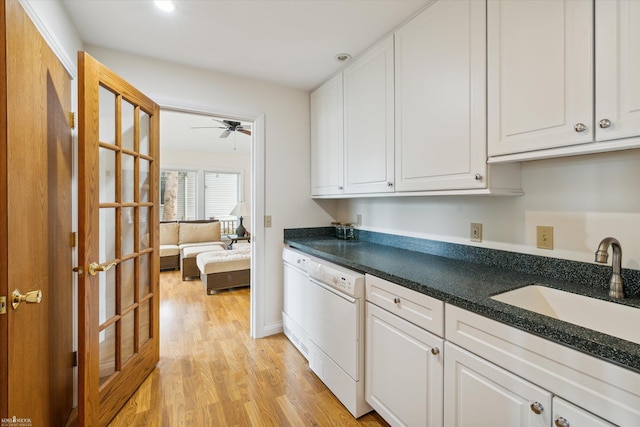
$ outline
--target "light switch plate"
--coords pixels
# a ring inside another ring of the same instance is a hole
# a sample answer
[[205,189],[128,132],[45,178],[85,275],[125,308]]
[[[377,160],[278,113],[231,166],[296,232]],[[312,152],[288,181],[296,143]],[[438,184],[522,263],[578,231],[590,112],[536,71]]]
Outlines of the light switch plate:
[[265,228],[269,228],[272,227],[272,219],[271,215],[265,215],[264,218],[264,226]]
[[536,240],[537,242],[537,248],[543,249],[547,249],[551,250],[554,248],[553,237],[553,226],[537,226]]

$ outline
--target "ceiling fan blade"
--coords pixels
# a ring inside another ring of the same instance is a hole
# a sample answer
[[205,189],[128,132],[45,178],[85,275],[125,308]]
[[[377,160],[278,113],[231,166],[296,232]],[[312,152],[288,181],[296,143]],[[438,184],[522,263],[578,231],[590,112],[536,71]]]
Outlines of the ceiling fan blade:
[[214,128],[223,129],[227,129],[226,127],[210,126],[192,126],[191,129],[201,129]]
[[226,130],[221,134],[219,138],[227,138],[231,132],[231,131],[227,130],[229,129]]
[[244,134],[251,136],[251,131],[244,129],[238,129],[238,131]]

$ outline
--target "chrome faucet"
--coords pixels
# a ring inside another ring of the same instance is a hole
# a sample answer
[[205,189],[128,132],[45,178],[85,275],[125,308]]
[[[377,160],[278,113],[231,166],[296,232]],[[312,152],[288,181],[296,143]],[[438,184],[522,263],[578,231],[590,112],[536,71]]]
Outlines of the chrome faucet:
[[618,240],[612,237],[607,237],[601,241],[595,253],[595,262],[602,263],[607,263],[609,246],[611,246],[613,251],[612,270],[612,275],[610,281],[610,287],[609,296],[614,299],[618,299],[625,298],[623,286],[623,279],[621,275],[621,265],[622,253],[621,246]]

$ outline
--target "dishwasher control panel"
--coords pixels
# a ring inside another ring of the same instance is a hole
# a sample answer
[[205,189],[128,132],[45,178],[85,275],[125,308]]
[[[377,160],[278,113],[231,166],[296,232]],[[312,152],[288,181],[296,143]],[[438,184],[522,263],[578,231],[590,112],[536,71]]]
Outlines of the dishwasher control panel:
[[362,297],[364,292],[364,275],[353,271],[348,270],[332,264],[323,264],[313,261],[309,261],[308,265],[308,274],[313,278],[320,282],[332,287],[354,297]]

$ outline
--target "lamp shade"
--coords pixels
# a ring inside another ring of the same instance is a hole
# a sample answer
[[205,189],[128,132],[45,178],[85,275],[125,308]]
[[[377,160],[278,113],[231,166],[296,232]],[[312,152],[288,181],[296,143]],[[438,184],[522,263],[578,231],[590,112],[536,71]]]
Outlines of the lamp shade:
[[230,215],[236,216],[240,216],[242,217],[251,215],[250,214],[250,210],[246,203],[243,202],[243,201],[239,201],[241,202],[238,202],[230,213]]

